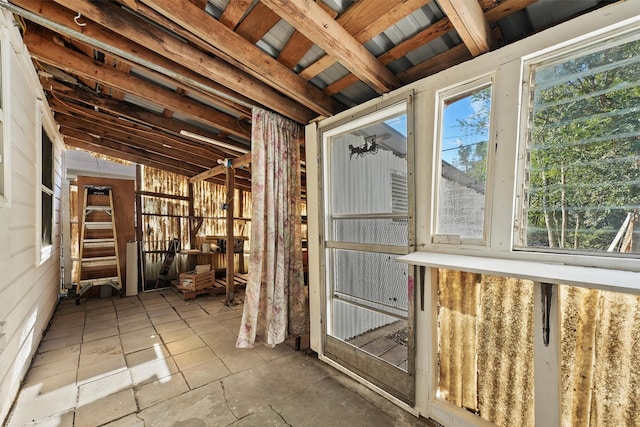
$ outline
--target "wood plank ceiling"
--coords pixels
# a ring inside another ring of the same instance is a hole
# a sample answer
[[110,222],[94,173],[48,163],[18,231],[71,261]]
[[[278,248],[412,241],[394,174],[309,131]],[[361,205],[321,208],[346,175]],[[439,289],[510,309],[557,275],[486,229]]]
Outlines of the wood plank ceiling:
[[[302,124],[330,115],[484,53],[607,2],[552,2],[545,0],[321,0],[122,0],[116,1],[52,0],[2,0],[0,4],[15,14],[66,145],[192,177],[197,176],[224,183],[224,177],[216,175],[219,159],[232,158],[245,165],[251,145],[251,107],[266,107]],[[544,3],[583,3],[578,9],[568,10],[541,24],[532,21],[529,11]],[[236,169],[236,182],[239,188],[250,188],[249,167]]]

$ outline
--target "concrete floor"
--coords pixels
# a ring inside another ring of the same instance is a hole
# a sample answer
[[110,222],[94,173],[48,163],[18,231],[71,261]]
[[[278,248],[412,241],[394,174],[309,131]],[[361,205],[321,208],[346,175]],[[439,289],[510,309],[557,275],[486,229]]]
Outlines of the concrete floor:
[[223,304],[224,296],[202,296],[190,301],[184,301],[170,289],[130,297],[82,300],[77,307],[73,299],[61,301],[34,359],[6,424],[10,426],[239,426],[430,426],[427,421],[417,419],[319,360],[307,351],[295,351],[291,341],[271,349],[261,346],[251,349],[235,349],[235,343],[242,313],[242,303],[231,308]]

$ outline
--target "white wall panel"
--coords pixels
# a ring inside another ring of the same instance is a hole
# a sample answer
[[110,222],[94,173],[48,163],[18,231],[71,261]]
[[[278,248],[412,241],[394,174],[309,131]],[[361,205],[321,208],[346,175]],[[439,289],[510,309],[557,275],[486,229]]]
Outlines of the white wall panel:
[[5,420],[23,378],[56,306],[59,289],[59,234],[61,170],[61,139],[53,126],[51,114],[47,106],[43,105],[43,122],[54,142],[54,188],[53,243],[51,255],[45,260],[40,259],[38,234],[40,187],[40,171],[38,167],[40,121],[37,117],[39,100],[44,98],[37,76],[10,13],[0,11],[0,27],[4,28],[2,37],[9,35],[13,42],[4,44],[3,60],[9,61],[9,71],[3,86],[11,89],[5,99],[5,136],[10,142],[11,172],[10,176],[11,194],[10,205],[0,207],[0,299],[0,420]]

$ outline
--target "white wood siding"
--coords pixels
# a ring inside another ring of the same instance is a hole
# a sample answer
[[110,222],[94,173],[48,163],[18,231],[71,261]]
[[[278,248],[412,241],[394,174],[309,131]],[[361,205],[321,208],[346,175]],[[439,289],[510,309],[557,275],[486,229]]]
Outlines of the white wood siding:
[[[4,97],[5,125],[4,138],[10,141],[7,154],[10,158],[11,171],[10,175],[11,197],[6,206],[0,208],[0,421],[5,419],[48,323],[57,303],[60,271],[59,249],[60,235],[60,200],[62,176],[61,152],[62,145],[46,103],[38,107],[44,97],[36,74],[11,15],[4,10],[0,10],[1,37],[10,36],[10,43],[4,42],[3,60],[8,61],[8,73],[2,86],[10,92]],[[54,142],[54,187],[53,244],[48,256],[41,260],[40,245],[40,173],[39,163],[41,122]],[[42,121],[37,117],[43,110]]]

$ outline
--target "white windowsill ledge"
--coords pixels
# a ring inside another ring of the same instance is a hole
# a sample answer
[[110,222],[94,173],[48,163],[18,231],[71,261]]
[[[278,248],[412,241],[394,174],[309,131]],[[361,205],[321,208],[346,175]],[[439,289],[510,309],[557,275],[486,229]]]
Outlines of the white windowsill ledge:
[[510,277],[542,282],[575,286],[597,288],[620,292],[633,293],[640,293],[640,272],[613,270],[591,267],[585,267],[554,263],[471,256],[464,255],[423,252],[418,251],[397,258],[397,261],[412,265],[447,268],[461,271]]

